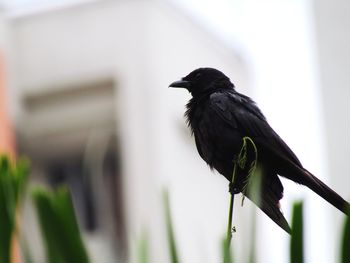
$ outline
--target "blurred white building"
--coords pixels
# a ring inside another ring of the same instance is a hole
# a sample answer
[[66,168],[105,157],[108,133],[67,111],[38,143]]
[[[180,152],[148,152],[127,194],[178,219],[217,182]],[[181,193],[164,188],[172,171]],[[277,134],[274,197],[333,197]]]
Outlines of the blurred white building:
[[[55,9],[32,11],[28,13],[14,14],[6,18],[11,90],[15,101],[14,115],[18,134],[18,143],[21,153],[28,155],[33,161],[33,180],[49,183],[54,186],[64,182],[70,185],[79,214],[95,262],[115,262],[115,248],[119,246],[123,249],[129,247],[131,261],[135,254],[135,247],[145,231],[149,235],[152,262],[167,262],[168,256],[162,208],[162,190],[168,188],[170,193],[177,235],[184,262],[200,262],[203,255],[202,250],[208,251],[206,257],[209,262],[217,261],[220,255],[220,243],[225,230],[228,197],[227,184],[221,177],[212,175],[203,162],[199,159],[182,117],[185,103],[189,96],[184,92],[167,89],[170,82],[181,77],[194,68],[207,65],[220,68],[235,75],[235,80],[245,87],[249,86],[244,64],[233,50],[217,42],[213,36],[180,12],[175,6],[157,1],[100,1]],[[29,226],[34,223],[28,220],[29,234],[35,237]],[[105,163],[112,158],[114,163]]]
[[[337,0],[329,12],[329,3],[323,1],[295,6],[287,1],[293,10],[271,1],[257,11],[277,10],[269,14],[291,27],[280,29],[279,33],[286,32],[280,45],[267,47],[274,34],[273,22],[260,29],[262,38],[270,27],[268,38],[261,40],[262,49],[243,48],[237,43],[227,44],[176,5],[166,1],[85,1],[72,5],[7,12],[3,11],[1,35],[7,61],[13,114],[20,152],[29,156],[33,163],[32,181],[54,186],[66,182],[72,190],[81,225],[86,238],[93,262],[116,262],[116,258],[127,258],[129,262],[136,262],[137,245],[146,233],[150,242],[151,262],[169,262],[162,203],[162,191],[168,188],[181,262],[221,262],[221,240],[225,235],[229,196],[227,181],[216,173],[212,174],[198,155],[183,118],[184,106],[190,96],[184,91],[167,89],[169,83],[180,78],[195,68],[203,66],[217,67],[230,76],[240,91],[253,96],[267,108],[267,116],[301,157],[306,166],[316,173],[321,169],[322,175],[332,187],[345,197],[350,198],[349,177],[344,177],[350,143],[345,137],[350,126],[346,114],[350,106],[345,102],[350,93],[346,88],[349,51],[347,47],[350,23],[345,15],[341,15],[350,5]],[[238,231],[234,236],[233,247],[239,262],[244,262],[249,253],[254,215],[258,213],[257,262],[281,262],[287,258],[289,238],[246,200],[244,207],[236,206],[235,223]],[[293,56],[297,60],[298,51],[284,58],[290,36],[303,37],[307,30],[299,35],[290,31],[310,26],[307,15],[315,14],[310,28],[317,31],[312,41],[306,36],[306,44],[300,40],[301,50],[313,53],[305,60],[287,67]],[[34,241],[30,244],[39,263],[44,261],[33,212],[29,207],[25,212],[25,233]],[[317,216],[328,215],[319,225],[338,231],[343,218],[326,205],[326,208],[315,208],[312,213]],[[271,62],[286,63],[269,69],[264,66],[274,49],[279,56]],[[337,258],[337,237],[330,237],[332,250],[325,258]],[[299,11],[303,19],[293,22],[293,13],[283,16],[289,10]],[[291,92],[304,71],[307,81]],[[288,217],[290,208],[287,183],[287,197],[284,206]],[[299,123],[311,125],[303,129],[292,130]],[[255,58],[265,51],[262,63]],[[275,72],[275,83],[266,77]],[[318,199],[315,195],[304,196],[307,200]],[[291,192],[302,190],[291,185]],[[251,27],[246,31],[253,35],[255,31]],[[281,248],[274,257],[274,248]],[[315,227],[310,233],[320,233]],[[314,254],[315,248],[306,244]],[[290,112],[291,107],[299,108]]]

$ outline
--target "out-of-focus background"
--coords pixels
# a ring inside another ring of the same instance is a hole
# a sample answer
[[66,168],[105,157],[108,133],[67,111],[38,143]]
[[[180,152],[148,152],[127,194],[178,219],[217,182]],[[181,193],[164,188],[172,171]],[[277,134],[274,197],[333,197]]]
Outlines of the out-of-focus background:
[[[183,117],[184,107],[190,96],[183,90],[167,89],[168,85],[198,67],[207,66],[218,68],[231,78],[238,90],[254,98],[274,128],[299,156],[303,164],[345,198],[350,201],[350,178],[348,166],[350,154],[350,102],[350,15],[349,1],[303,0],[222,0],[218,1],[174,0],[114,0],[2,0],[0,22],[1,95],[1,126],[8,128],[1,132],[0,147],[16,148],[17,154],[27,156],[32,162],[31,180],[33,184],[45,184],[54,188],[65,183],[71,191],[80,225],[92,262],[136,262],[136,244],[146,233],[149,239],[151,262],[169,262],[160,192],[165,188],[169,191],[176,237],[182,262],[220,262],[221,254],[220,242],[225,233],[229,198],[227,181],[217,173],[212,173],[198,155]],[[339,236],[344,216],[309,190],[284,180],[285,195],[281,205],[288,220],[293,199],[305,199],[306,221],[306,262],[337,262],[339,253]],[[235,207],[234,222],[237,229],[232,244],[237,262],[247,262],[254,220],[256,214],[256,262],[288,262],[289,237],[246,199],[242,208],[238,200]],[[43,246],[31,202],[27,200],[22,218],[22,228],[36,262],[45,262]]]

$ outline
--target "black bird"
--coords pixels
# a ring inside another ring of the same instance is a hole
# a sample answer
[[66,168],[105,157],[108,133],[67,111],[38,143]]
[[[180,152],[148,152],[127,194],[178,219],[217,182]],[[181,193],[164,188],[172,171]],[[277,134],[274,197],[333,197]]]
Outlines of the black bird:
[[171,83],[169,87],[180,88],[186,88],[193,96],[186,106],[187,110],[185,114],[188,124],[194,136],[198,152],[202,158],[210,167],[214,168],[231,182],[235,160],[241,150],[243,137],[248,137],[252,139],[257,149],[257,164],[261,172],[260,194],[258,198],[251,192],[245,188],[249,173],[241,171],[230,188],[233,193],[241,192],[255,203],[275,222],[287,232],[291,232],[289,225],[280,210],[279,200],[283,197],[283,187],[278,175],[285,177],[297,183],[308,187],[334,206],[346,214],[349,213],[350,204],[330,188],[304,168],[298,158],[288,146],[270,126],[262,113],[252,99],[236,91],[235,87],[228,77],[218,70],[211,68],[200,68],[193,71],[181,80]]

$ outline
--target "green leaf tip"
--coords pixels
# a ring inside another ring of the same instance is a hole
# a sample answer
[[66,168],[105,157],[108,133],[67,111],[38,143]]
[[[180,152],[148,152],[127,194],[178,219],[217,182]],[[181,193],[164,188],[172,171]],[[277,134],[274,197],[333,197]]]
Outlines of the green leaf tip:
[[32,190],[32,196],[37,212],[41,228],[42,235],[45,241],[47,252],[47,261],[51,263],[71,262],[82,263],[88,263],[89,261],[87,253],[83,242],[75,215],[69,191],[65,188],[60,188],[53,192],[52,192],[39,187]]
[[299,202],[295,202],[293,206],[292,225],[291,241],[290,246],[290,262],[293,263],[303,263],[304,261],[303,235],[303,202],[301,201],[297,201]]
[[[344,224],[343,233],[341,243],[341,262],[344,263],[349,263],[350,261],[350,217],[348,212],[348,217],[347,215]],[[350,210],[349,211],[350,213]]]
[[173,223],[172,221],[170,208],[169,195],[167,191],[163,191],[163,200],[165,216],[166,226],[168,238],[168,244],[170,253],[170,257],[171,263],[178,263],[179,261],[176,242],[173,227]]

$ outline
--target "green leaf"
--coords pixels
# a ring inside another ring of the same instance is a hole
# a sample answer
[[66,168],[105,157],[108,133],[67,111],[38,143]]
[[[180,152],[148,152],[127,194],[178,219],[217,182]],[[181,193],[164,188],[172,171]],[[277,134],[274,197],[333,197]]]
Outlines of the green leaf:
[[145,233],[144,233],[138,243],[137,249],[138,263],[149,263],[149,250],[148,235]]
[[16,229],[16,213],[27,181],[29,166],[27,162],[21,159],[17,163],[11,162],[7,156],[0,156],[0,263],[6,263],[10,262],[11,242]]
[[59,241],[55,237],[55,229],[57,229],[58,222],[57,217],[51,203],[52,198],[51,194],[40,188],[36,188],[32,193],[34,204],[36,208],[40,225],[41,231],[43,237],[44,243],[46,250],[47,262],[52,263],[63,263],[63,258],[59,251],[59,247],[57,243]]
[[345,220],[343,234],[342,238],[341,251],[341,262],[344,263],[349,263],[350,261],[350,216],[347,216]]
[[223,239],[222,244],[222,249],[223,263],[232,263],[234,262],[233,259],[231,252],[230,245],[230,241],[227,237]]
[[238,165],[241,170],[240,173],[244,173],[246,180],[243,182],[242,193],[246,193],[249,189],[256,197],[256,199],[260,199],[259,195],[260,193],[261,177],[255,176],[256,174],[258,158],[258,151],[256,146],[254,142],[251,138],[246,136],[242,138],[243,143],[238,158]]
[[293,209],[292,224],[291,242],[290,249],[290,262],[293,263],[303,263],[304,258],[303,245],[303,203],[301,201],[294,203]]
[[178,263],[179,261],[178,256],[176,243],[174,233],[172,221],[171,216],[169,200],[168,192],[164,190],[163,195],[163,199],[165,215],[166,224],[168,240],[168,243],[171,260],[172,263]]
[[47,259],[49,263],[63,263],[67,262],[84,263],[89,262],[86,250],[81,237],[69,192],[66,188],[60,188],[56,191],[52,193],[37,187],[32,194],[37,211],[43,237],[44,238],[47,251]]
[[249,255],[249,263],[255,263],[256,261],[256,226],[256,213],[254,212],[252,216],[252,220],[251,223],[252,227],[251,234],[250,246]]

